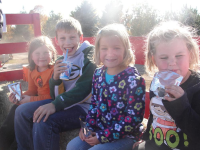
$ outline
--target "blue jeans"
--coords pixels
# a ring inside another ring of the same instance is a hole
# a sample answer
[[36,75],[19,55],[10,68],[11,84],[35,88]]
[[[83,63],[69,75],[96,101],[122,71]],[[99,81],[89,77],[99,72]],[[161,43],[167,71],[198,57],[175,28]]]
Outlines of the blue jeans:
[[39,123],[33,123],[33,114],[38,107],[42,105],[47,104],[52,102],[52,100],[44,100],[40,101],[27,103],[21,105],[16,109],[15,116],[15,130],[16,138],[18,146],[18,150],[59,150],[59,133],[65,131],[73,129],[80,128],[79,116],[82,115],[86,115],[85,111],[80,107],[79,106],[75,106],[67,110],[60,111],[50,115],[46,122],[43,122],[44,117]]
[[120,139],[110,143],[99,144],[94,146],[93,147],[89,145],[89,144],[84,141],[82,141],[79,137],[79,136],[75,138],[68,143],[66,150],[132,150],[133,145],[134,143],[133,139],[127,138]]

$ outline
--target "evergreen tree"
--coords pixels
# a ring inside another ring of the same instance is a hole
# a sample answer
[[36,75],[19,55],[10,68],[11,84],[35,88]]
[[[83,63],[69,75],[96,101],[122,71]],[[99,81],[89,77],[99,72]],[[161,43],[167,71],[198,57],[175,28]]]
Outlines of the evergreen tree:
[[132,36],[144,36],[149,33],[152,29],[160,20],[159,20],[157,11],[147,3],[140,3],[142,4],[138,4],[134,6],[133,5],[132,11],[133,12],[126,16],[129,17],[128,21],[127,20],[126,24],[128,23],[129,25],[129,27],[128,27]]
[[188,5],[184,5],[181,10],[177,13],[173,12],[166,12],[162,19],[163,21],[172,20],[178,21],[182,23],[187,26],[191,26],[197,30],[197,34],[200,35],[200,15],[197,9],[192,8],[187,6]]
[[98,20],[99,19],[97,13],[96,9],[92,6],[92,4],[87,1],[83,1],[80,6],[76,7],[75,11],[72,11],[70,15],[72,17],[78,20],[80,23],[81,24],[84,37],[91,37],[95,35],[97,30],[98,30],[97,26]]
[[45,24],[44,24],[42,32],[44,35],[51,37],[55,37],[55,27],[58,21],[62,19],[62,17],[60,13],[59,14],[55,14],[54,11],[51,11],[49,15],[49,17]]
[[123,7],[123,5],[121,1],[119,0],[112,0],[106,5],[101,18],[100,21],[100,27],[104,27],[106,25],[113,23],[122,23]]

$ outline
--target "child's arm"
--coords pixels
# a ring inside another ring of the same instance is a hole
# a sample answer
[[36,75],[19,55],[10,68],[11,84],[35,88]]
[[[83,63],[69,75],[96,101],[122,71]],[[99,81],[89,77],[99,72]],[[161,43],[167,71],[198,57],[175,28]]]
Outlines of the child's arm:
[[[120,139],[129,134],[132,134],[138,124],[142,122],[145,108],[145,82],[143,78],[139,76],[134,80],[136,81],[135,84],[136,85],[132,90],[128,84],[127,87],[128,90],[126,94],[126,100],[122,101],[127,103],[126,104],[125,108],[126,107],[124,111],[125,116],[122,116],[122,118],[119,118],[117,122],[110,127],[103,130],[97,131],[96,132],[97,137],[98,139],[101,143],[112,142],[112,141]],[[116,111],[120,111],[119,109]]]
[[96,109],[97,105],[97,97],[95,87],[96,85],[95,78],[96,80],[95,76],[96,70],[93,76],[92,83],[92,97],[90,107],[88,111],[87,117],[86,118],[87,126],[90,130],[94,131],[92,130],[94,129],[96,125],[96,121],[97,107]]
[[64,109],[65,108],[73,106],[79,103],[81,103],[87,100],[89,97],[91,93],[92,83],[92,79],[94,71],[96,68],[96,66],[93,61],[93,49],[89,49],[85,55],[84,63],[84,67],[82,69],[82,74],[80,77],[77,81],[74,88],[68,91],[69,92],[65,92],[62,94],[58,95],[52,103],[55,105],[56,111],[59,111]]
[[[200,128],[199,130],[200,124],[200,87],[198,84],[195,89],[194,87],[192,91],[190,88],[187,92],[186,90],[181,97],[178,97],[177,95],[172,92],[169,94],[172,94],[175,98],[175,99],[171,101],[163,100],[163,104],[167,110],[168,112],[175,121],[176,124],[189,138],[194,140],[195,141],[200,141]],[[173,86],[171,89],[172,89],[175,91],[182,87]],[[191,104],[193,101],[193,106],[191,106]],[[169,88],[168,87],[168,92],[169,92]],[[181,92],[176,92],[179,93]],[[195,106],[194,104],[195,102]]]
[[61,56],[56,62],[54,68],[54,73],[50,79],[49,82],[50,94],[52,99],[55,99],[55,93],[54,89],[55,91],[55,86],[60,85],[62,82],[63,81],[58,78],[57,80],[57,76],[61,75],[60,74],[60,65],[62,61],[62,59],[65,57]]

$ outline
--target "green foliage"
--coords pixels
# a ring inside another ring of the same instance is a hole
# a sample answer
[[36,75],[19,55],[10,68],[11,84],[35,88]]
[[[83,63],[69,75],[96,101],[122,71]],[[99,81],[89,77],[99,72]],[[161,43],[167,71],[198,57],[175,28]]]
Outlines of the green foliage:
[[197,35],[200,35],[200,13],[199,15],[198,10],[187,6],[186,4],[185,6],[183,6],[181,10],[177,13],[173,12],[166,12],[162,19],[163,21],[174,20],[179,21],[185,25],[190,26],[196,29],[197,33]]
[[121,1],[119,0],[112,0],[106,5],[101,18],[100,21],[100,27],[104,27],[106,25],[113,23],[122,23],[123,7],[123,5]]
[[124,23],[128,30],[132,37],[133,36],[142,36],[148,34],[151,30],[159,21],[157,11],[150,6],[150,5],[146,3],[141,3],[143,4],[138,4],[132,7],[131,13],[130,14],[126,14],[124,18]]
[[80,6],[75,9],[75,11],[72,11],[70,16],[75,18],[75,19],[79,20],[80,24],[81,24],[84,37],[89,37],[94,36],[97,30],[98,30],[97,28],[98,18],[99,20],[96,9],[93,8],[92,4],[87,1],[83,1]]
[[62,19],[62,18],[61,14],[55,14],[54,11],[51,11],[49,15],[49,17],[47,21],[46,22],[43,27],[42,34],[43,34],[49,37],[55,37],[55,27],[58,21]]

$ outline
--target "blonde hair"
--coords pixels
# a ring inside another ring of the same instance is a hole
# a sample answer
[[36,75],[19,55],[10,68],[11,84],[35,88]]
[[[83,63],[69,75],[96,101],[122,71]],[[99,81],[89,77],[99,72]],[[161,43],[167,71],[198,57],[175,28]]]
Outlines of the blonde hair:
[[55,29],[56,33],[56,39],[57,37],[57,31],[62,30],[69,31],[74,30],[78,33],[79,37],[83,34],[80,22],[77,20],[71,17],[68,17],[68,18],[58,21],[58,22]]
[[148,34],[146,43],[145,58],[145,62],[146,72],[150,74],[152,74],[156,72],[158,70],[156,66],[153,61],[153,56],[156,52],[156,48],[160,42],[169,42],[176,38],[184,40],[189,51],[190,55],[190,61],[189,68],[194,71],[198,71],[199,69],[199,47],[196,39],[192,38],[197,35],[195,35],[195,30],[191,27],[184,26],[184,25],[179,22],[175,21],[169,21],[167,22],[163,22],[161,23],[157,26]]
[[96,65],[101,66],[103,65],[101,61],[100,60],[100,51],[99,46],[100,48],[100,41],[102,37],[115,36],[119,37],[122,42],[125,49],[124,58],[122,64],[123,65],[129,66],[133,66],[135,63],[135,59],[134,50],[132,50],[130,41],[129,40],[129,36],[126,29],[124,25],[120,24],[111,24],[102,28],[98,33],[95,40],[95,45],[94,60],[96,64]]
[[54,64],[56,57],[57,52],[55,48],[52,43],[51,39],[45,36],[41,36],[37,37],[30,41],[30,43],[28,45],[28,58],[29,66],[31,71],[35,69],[35,64],[33,60],[32,59],[32,53],[37,49],[40,47],[45,46],[49,49],[48,50],[52,52],[52,59],[49,65]]

